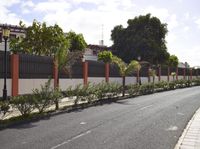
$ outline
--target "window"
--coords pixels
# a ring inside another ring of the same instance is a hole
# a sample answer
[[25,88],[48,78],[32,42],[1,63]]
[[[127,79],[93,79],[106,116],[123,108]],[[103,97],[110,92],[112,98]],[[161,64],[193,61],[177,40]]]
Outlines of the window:
[[16,34],[10,34],[10,38],[11,40],[16,38]]

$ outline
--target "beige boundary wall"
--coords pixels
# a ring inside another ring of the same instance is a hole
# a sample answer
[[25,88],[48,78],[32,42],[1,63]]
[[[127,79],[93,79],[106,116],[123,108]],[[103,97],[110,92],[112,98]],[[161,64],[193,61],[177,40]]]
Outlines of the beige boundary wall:
[[[32,93],[32,90],[36,88],[38,88],[39,89],[41,85],[43,85],[49,80],[47,79],[19,79],[19,84],[18,89],[19,91],[19,95],[24,94],[28,94]],[[61,90],[65,90],[70,86],[74,87],[79,84],[83,84],[83,80],[82,78],[76,79],[75,78],[71,79],[67,78],[68,79],[59,79],[59,85],[61,89]],[[105,79],[104,77],[88,77],[88,82],[93,83],[99,83],[106,80]],[[7,79],[7,92],[8,96],[11,96],[12,85],[12,81],[11,79]],[[135,78],[137,77],[126,77],[126,85],[133,84],[135,84],[137,79]],[[122,78],[120,77],[110,77],[109,80],[109,82],[115,82],[121,84],[122,84]],[[0,97],[2,97],[3,93],[3,86],[4,84],[3,79],[0,79]],[[141,84],[148,83],[148,77],[140,77],[141,79]],[[167,81],[167,76],[161,76],[161,81]],[[178,76],[178,78],[179,80],[185,78],[182,76]],[[52,78],[51,83],[52,88],[53,86],[54,80]],[[158,82],[158,78],[156,75],[155,80],[155,82]],[[173,81],[173,77],[171,75],[170,77],[170,81]],[[151,76],[151,83],[153,79]],[[186,79],[188,79],[188,76],[186,76]],[[196,78],[196,76],[193,76],[193,78]]]

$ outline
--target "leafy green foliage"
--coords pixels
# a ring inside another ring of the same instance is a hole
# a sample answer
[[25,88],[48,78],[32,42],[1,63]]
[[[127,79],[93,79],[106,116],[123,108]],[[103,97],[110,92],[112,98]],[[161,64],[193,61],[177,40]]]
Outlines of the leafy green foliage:
[[135,19],[130,19],[127,21],[128,25],[126,29],[121,25],[116,26],[112,31],[111,36],[112,41],[113,39],[113,49],[115,49],[115,54],[121,58],[127,63],[134,59],[137,59],[138,56],[141,56],[143,61],[144,60],[154,64],[160,64],[164,63],[168,60],[169,56],[169,54],[167,51],[165,37],[168,31],[167,30],[167,24],[165,24],[161,23],[159,19],[155,17],[151,17],[151,16],[152,15],[148,14],[146,15],[133,18]]
[[175,81],[171,81],[173,82],[169,82],[168,85],[169,89],[172,90],[176,89],[176,85]]
[[116,64],[118,66],[121,77],[122,75],[123,81],[122,79],[123,88],[122,93],[124,97],[125,94],[125,76],[126,76],[137,70],[140,70],[141,68],[141,66],[138,61],[134,60],[131,61],[128,65],[120,58],[116,56],[113,56],[112,61],[112,63]]
[[83,51],[87,46],[87,44],[85,40],[84,39],[83,35],[81,34],[76,34],[75,32],[71,31],[66,34],[66,39],[70,41],[70,45],[69,50],[72,51]]
[[139,93],[142,95],[150,94],[154,92],[154,84],[152,83],[146,83],[148,84],[143,84],[140,86]]
[[157,91],[168,90],[168,82],[164,81],[161,81],[154,84],[154,89]]
[[41,85],[41,89],[34,89],[33,92],[35,106],[36,110],[37,108],[40,114],[41,113],[43,112],[52,105],[54,98],[54,90],[55,89],[51,88],[51,79],[49,79],[48,82],[45,83],[45,85]]
[[131,96],[135,96],[139,94],[140,85],[136,84],[130,84],[132,85],[128,85],[127,88],[127,93]]
[[21,22],[20,21],[20,26],[26,30],[26,36],[24,37],[19,37],[15,39],[11,40],[10,48],[12,52],[17,53],[25,53],[38,55],[53,56],[57,61],[58,65],[62,65],[65,63],[65,59],[68,54],[69,42],[65,37],[64,34],[63,30],[56,24],[53,26],[47,26],[45,22],[41,23],[35,20],[34,20],[31,26],[27,27]]
[[0,112],[3,112],[3,116],[4,115],[8,112],[10,108],[9,104],[11,104],[7,101],[0,101]]
[[19,110],[22,115],[23,116],[27,116],[33,111],[35,107],[34,96],[32,95],[19,95],[21,96],[12,97],[11,102],[12,105]]
[[121,76],[126,76],[137,70],[140,70],[141,66],[138,61],[134,60],[131,61],[128,65],[120,58],[116,56],[113,56],[112,61],[112,63],[116,64],[118,66],[120,73]]
[[98,59],[99,61],[103,61],[104,63],[108,63],[112,61],[112,56],[113,58],[112,52],[108,51],[101,51],[103,52],[99,52],[98,55]]
[[168,65],[173,67],[177,67],[178,65],[178,61],[179,63],[178,57],[174,55],[171,55],[168,60]]

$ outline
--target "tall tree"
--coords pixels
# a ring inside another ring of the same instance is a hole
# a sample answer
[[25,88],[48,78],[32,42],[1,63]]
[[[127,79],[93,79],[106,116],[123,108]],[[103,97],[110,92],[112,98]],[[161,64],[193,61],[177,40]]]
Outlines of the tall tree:
[[138,55],[139,56],[144,60],[155,64],[164,63],[165,63],[169,56],[169,54],[167,51],[165,37],[168,31],[167,30],[167,24],[162,24],[159,19],[155,17],[151,17],[151,16],[152,15],[148,14],[144,16],[135,17],[134,19],[130,19],[127,21],[128,25],[127,28],[123,28],[122,24],[113,28],[111,35],[111,39],[113,40],[113,48],[116,54],[126,62],[130,62],[133,59],[137,59]]
[[11,51],[15,52],[26,53],[38,55],[52,56],[57,59],[57,61],[59,65],[60,66],[64,65],[66,57],[68,53],[69,43],[69,41],[65,38],[63,30],[56,24],[53,26],[47,26],[45,22],[41,23],[35,20],[34,20],[31,26],[27,27],[20,20],[20,26],[23,27],[26,32],[26,33],[25,37],[20,37],[13,40],[12,40],[10,45]]
[[75,32],[71,31],[67,33],[66,36],[66,40],[67,38],[70,42],[70,46],[69,50],[72,51],[83,51],[87,46],[87,44],[82,34],[76,34]]

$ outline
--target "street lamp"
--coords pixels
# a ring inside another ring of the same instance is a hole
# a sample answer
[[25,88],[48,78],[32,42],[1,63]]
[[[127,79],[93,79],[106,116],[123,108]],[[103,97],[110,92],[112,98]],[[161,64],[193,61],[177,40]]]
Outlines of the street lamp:
[[9,37],[10,33],[10,28],[9,30],[8,26],[4,25],[6,26],[3,26],[2,30],[2,34],[5,42],[5,46],[4,57],[4,81],[3,96],[3,100],[7,100],[7,89],[6,85],[7,73],[7,41]]
[[[139,75],[139,85],[141,85],[141,84],[140,71],[138,69],[139,73],[138,71]],[[140,65],[141,58],[140,54],[137,58],[139,62]]]

